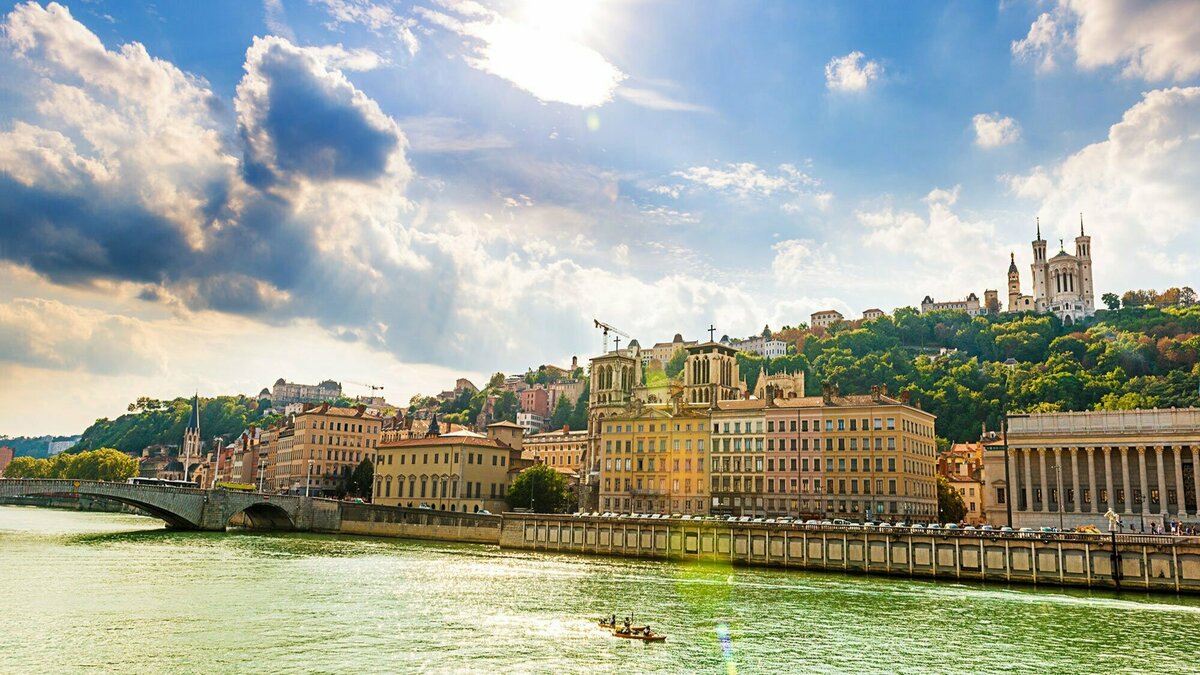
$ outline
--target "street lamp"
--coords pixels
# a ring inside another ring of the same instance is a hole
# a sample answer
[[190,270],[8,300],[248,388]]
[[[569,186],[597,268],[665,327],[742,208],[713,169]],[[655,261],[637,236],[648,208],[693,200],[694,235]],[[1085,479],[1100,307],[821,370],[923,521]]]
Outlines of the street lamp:
[[305,497],[309,497],[310,495],[311,477],[314,464],[314,460],[310,459],[308,462],[308,466],[306,479],[305,492]]
[[1051,467],[1055,470],[1056,476],[1057,498],[1056,508],[1058,512],[1060,524],[1059,531],[1063,531],[1063,509],[1064,497],[1061,476],[1061,467],[1056,464]]

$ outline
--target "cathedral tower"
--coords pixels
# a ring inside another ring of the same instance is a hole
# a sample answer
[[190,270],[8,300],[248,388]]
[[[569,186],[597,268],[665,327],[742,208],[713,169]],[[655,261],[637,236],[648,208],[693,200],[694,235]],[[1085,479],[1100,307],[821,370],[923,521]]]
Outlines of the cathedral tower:
[[1080,212],[1080,235],[1075,239],[1076,249],[1076,256],[1078,260],[1081,279],[1081,291],[1080,298],[1084,306],[1085,315],[1089,316],[1094,313],[1095,305],[1093,286],[1091,260],[1091,238],[1084,233],[1083,216]]
[[1048,310],[1049,303],[1047,289],[1048,265],[1046,253],[1046,241],[1042,238],[1040,230],[1040,216],[1037,220],[1037,237],[1032,243],[1033,252],[1032,275],[1033,286],[1032,290],[1035,302],[1035,311],[1042,313]]
[[185,430],[184,439],[179,458],[183,466],[183,481],[189,481],[193,462],[200,462],[203,450],[200,434],[200,414],[197,394],[193,397],[192,406]]

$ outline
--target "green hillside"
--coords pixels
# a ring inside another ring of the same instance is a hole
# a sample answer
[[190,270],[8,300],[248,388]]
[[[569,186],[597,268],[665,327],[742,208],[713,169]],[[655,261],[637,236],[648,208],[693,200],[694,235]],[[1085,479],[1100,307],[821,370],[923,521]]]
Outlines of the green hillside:
[[[156,444],[179,445],[182,441],[187,418],[191,407],[191,399],[182,397],[167,401],[143,398],[130,406],[131,412],[112,420],[100,419],[87,428],[73,451],[110,447],[129,453],[137,453],[147,446]],[[200,398],[201,433],[206,442],[216,436],[224,436],[227,440],[239,434],[250,424],[266,422],[260,412],[270,405],[267,401],[262,406],[258,400],[242,396],[220,396],[213,398]]]
[[893,397],[908,390],[914,402],[938,416],[937,434],[955,441],[977,440],[982,423],[998,430],[1005,400],[1011,412],[1035,412],[1200,406],[1200,306],[1103,310],[1087,322],[1066,327],[1054,316],[1023,314],[973,318],[961,312],[942,311],[923,315],[910,307],[857,327],[854,323],[836,326],[824,334],[788,327],[775,333],[775,338],[788,340],[796,353],[771,360],[744,353],[739,354],[741,371],[752,390],[762,365],[771,373],[805,368],[807,394],[818,395],[823,381],[835,382],[843,393],[867,393],[873,384],[885,384]]

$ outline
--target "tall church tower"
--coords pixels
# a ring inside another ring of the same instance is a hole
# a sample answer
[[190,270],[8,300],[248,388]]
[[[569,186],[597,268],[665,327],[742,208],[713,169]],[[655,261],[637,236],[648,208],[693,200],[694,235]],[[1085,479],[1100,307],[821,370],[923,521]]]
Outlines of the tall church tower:
[[1019,271],[1015,263],[1015,254],[1010,252],[1010,265],[1008,269],[1008,303],[1007,307],[1009,312],[1013,312],[1017,311],[1021,294],[1020,287]]
[[590,359],[590,389],[588,411],[588,428],[587,453],[581,475],[583,490],[580,499],[580,508],[597,509],[599,501],[600,451],[600,439],[605,419],[622,411],[633,402],[633,388],[641,382],[641,365],[638,350],[616,350]]
[[736,358],[737,350],[721,343],[711,341],[706,343],[688,346],[684,374],[684,396],[687,403],[701,403],[713,405],[721,401],[741,399],[745,386],[741,379],[738,364]]
[[1076,251],[1081,277],[1081,288],[1080,299],[1084,305],[1085,316],[1093,315],[1095,308],[1095,302],[1093,288],[1091,250],[1091,238],[1084,233],[1083,216],[1080,212],[1080,235],[1075,239]]
[[200,417],[198,399],[198,394],[193,396],[192,406],[185,430],[184,439],[179,458],[183,466],[183,481],[190,481],[190,470],[193,462],[199,462],[203,453],[203,449],[200,434]]
[[1037,220],[1037,238],[1032,242],[1033,254],[1032,272],[1033,282],[1033,294],[1035,302],[1035,312],[1044,313],[1048,311],[1049,303],[1047,288],[1048,266],[1046,251],[1046,241],[1042,237],[1040,231],[1040,216]]

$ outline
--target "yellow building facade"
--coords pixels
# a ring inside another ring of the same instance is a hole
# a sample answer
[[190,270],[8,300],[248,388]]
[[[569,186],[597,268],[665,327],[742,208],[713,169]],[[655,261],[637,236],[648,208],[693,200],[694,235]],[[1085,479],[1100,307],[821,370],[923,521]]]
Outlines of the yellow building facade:
[[636,406],[629,413],[613,415],[605,419],[599,432],[601,455],[600,507],[601,511],[699,514],[708,513],[705,463],[709,448],[708,408],[658,406]]

